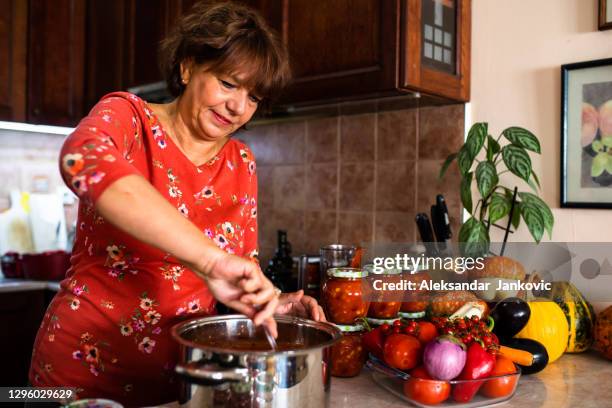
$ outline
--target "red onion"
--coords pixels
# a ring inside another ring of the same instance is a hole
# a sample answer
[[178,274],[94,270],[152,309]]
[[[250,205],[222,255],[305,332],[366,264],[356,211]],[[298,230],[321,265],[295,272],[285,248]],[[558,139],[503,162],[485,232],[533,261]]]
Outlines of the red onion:
[[440,336],[426,345],[423,356],[423,360],[426,371],[434,378],[440,380],[452,380],[460,374],[464,367],[466,360],[466,353],[464,344],[454,337],[450,336]]

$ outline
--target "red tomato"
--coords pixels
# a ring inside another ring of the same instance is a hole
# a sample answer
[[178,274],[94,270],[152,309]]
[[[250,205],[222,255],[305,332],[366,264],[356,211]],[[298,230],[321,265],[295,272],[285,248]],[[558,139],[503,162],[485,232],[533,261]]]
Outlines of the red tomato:
[[434,339],[438,336],[438,331],[436,327],[433,323],[425,321],[420,321],[416,324],[418,324],[418,339],[423,345]]
[[[481,390],[482,394],[490,398],[497,398],[507,396],[511,394],[515,387],[517,380],[517,376],[509,376],[486,381]],[[497,356],[496,362],[493,371],[490,375],[493,376],[497,376],[516,372],[516,368],[513,362],[508,358],[501,356]]]
[[410,371],[411,378],[405,381],[403,389],[404,393],[408,398],[425,405],[433,405],[438,404],[448,399],[451,389],[451,385],[445,381],[434,380],[428,374],[423,366],[420,366]]
[[414,336],[405,334],[391,334],[385,341],[383,352],[384,361],[392,367],[406,371],[415,367],[420,361],[422,353],[421,344]]

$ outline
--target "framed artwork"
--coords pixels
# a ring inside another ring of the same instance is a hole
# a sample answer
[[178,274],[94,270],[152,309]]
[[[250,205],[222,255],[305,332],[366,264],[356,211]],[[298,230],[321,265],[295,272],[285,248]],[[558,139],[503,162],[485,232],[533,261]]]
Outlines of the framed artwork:
[[561,207],[586,208],[612,208],[612,58],[564,65],[561,69],[562,85],[561,116]]
[[603,30],[612,29],[612,0],[599,0],[599,30]]

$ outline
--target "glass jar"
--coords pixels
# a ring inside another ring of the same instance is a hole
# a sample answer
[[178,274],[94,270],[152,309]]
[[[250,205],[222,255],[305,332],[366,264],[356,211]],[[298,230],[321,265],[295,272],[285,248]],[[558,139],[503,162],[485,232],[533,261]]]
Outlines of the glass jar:
[[[369,318],[380,319],[394,319],[398,317],[402,302],[400,301],[401,295],[399,295],[393,291],[378,290],[373,294],[367,315]],[[399,283],[401,279],[401,270],[397,269],[385,269],[381,272],[377,273],[373,265],[366,265],[364,268],[370,276],[377,275],[376,279],[380,279],[384,282],[393,283]]]
[[401,305],[400,316],[405,318],[414,319],[425,317],[427,307],[429,303],[427,292],[426,290],[420,290],[419,288],[422,282],[431,279],[429,274],[424,271],[417,271],[417,273],[405,273],[403,279],[407,281],[414,282],[416,286],[414,290],[406,290],[404,294],[404,300]]
[[364,292],[365,286],[361,280],[368,274],[360,268],[332,268],[327,271],[328,279],[324,282],[322,290],[323,301],[326,315],[330,322],[338,324],[353,324],[358,319],[366,316],[370,302],[367,301]]
[[342,336],[331,348],[331,375],[337,377],[353,377],[358,375],[364,365],[367,358],[367,352],[362,343],[362,336],[364,333],[364,326],[360,324],[354,325],[337,325],[342,332]]

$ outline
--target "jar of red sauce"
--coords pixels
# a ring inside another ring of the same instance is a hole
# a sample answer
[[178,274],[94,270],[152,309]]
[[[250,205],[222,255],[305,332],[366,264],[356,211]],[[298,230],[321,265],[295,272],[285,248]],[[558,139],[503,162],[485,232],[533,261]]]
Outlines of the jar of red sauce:
[[[376,290],[372,297],[372,301],[370,304],[367,315],[369,318],[380,319],[394,319],[398,317],[401,306],[402,293],[389,290]],[[372,279],[379,279],[384,282],[391,283],[399,283],[401,280],[401,270],[397,269],[384,269],[379,273],[373,265],[367,265],[363,267],[368,273]]]
[[354,324],[356,320],[366,316],[370,302],[366,300],[365,291],[366,285],[362,281],[368,274],[360,268],[332,268],[327,271],[328,278],[324,283],[322,289],[323,302],[326,315],[330,322],[345,325]]
[[331,375],[337,377],[353,377],[358,375],[364,365],[367,358],[367,352],[362,343],[362,336],[364,333],[364,326],[360,324],[354,325],[337,325],[342,332],[342,336],[331,348]]
[[415,319],[424,317],[429,303],[428,295],[426,290],[420,290],[419,288],[422,282],[431,279],[429,274],[425,271],[418,271],[415,273],[407,272],[403,274],[403,279],[415,283],[415,290],[406,290],[404,293],[404,300],[401,305],[400,316],[404,318]]

